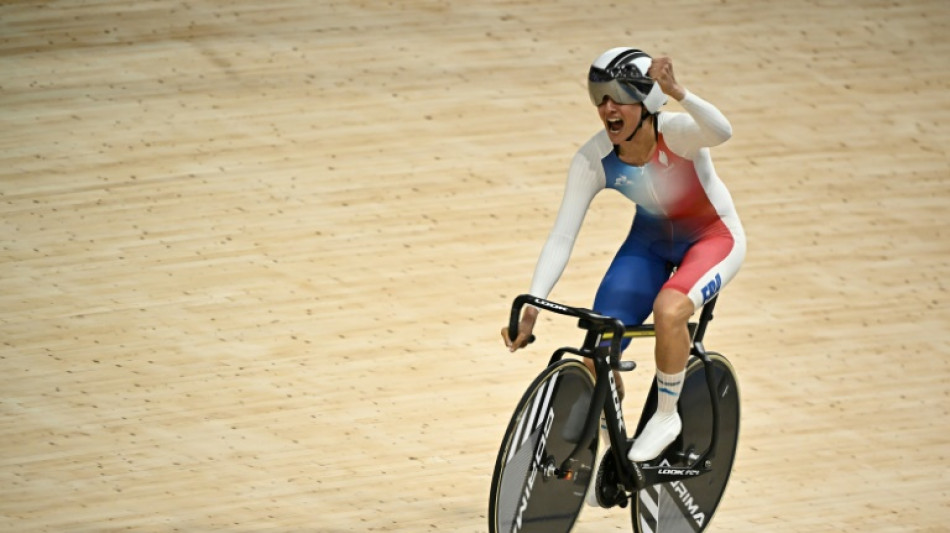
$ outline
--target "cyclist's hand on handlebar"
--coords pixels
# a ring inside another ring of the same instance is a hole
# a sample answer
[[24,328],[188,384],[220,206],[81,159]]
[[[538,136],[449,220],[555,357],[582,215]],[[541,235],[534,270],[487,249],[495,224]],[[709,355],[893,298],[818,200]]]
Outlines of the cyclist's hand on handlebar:
[[504,327],[501,332],[504,342],[511,352],[524,347],[529,343],[539,311],[536,307],[526,306],[523,312],[518,327],[518,335],[513,341],[510,337],[508,327]]

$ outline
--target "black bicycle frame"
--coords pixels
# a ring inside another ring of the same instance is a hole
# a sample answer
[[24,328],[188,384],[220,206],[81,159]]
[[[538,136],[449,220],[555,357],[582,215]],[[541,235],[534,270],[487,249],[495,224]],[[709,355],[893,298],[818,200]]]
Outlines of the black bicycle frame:
[[[712,454],[718,442],[720,416],[713,364],[702,343],[707,326],[712,319],[717,296],[709,300],[702,309],[697,323],[688,323],[692,342],[691,353],[703,362],[710,396],[713,419],[710,446],[687,467],[657,466],[642,466],[627,459],[626,454],[628,450],[626,427],[612,370],[628,371],[635,368],[635,363],[620,360],[622,340],[625,332],[633,335],[652,336],[656,333],[653,325],[634,326],[627,329],[620,320],[599,314],[589,309],[566,306],[524,293],[514,300],[509,321],[509,334],[512,339],[517,337],[519,320],[523,306],[527,304],[559,314],[579,318],[579,327],[587,331],[582,348],[563,347],[555,351],[548,364],[552,364],[568,353],[593,359],[596,379],[593,396],[581,439],[575,448],[561,464],[557,471],[567,473],[573,458],[585,444],[591,442],[599,425],[601,407],[606,411],[607,429],[620,479],[627,491],[632,492],[652,485],[695,477],[710,471]],[[609,335],[609,345],[603,346],[603,339]]]

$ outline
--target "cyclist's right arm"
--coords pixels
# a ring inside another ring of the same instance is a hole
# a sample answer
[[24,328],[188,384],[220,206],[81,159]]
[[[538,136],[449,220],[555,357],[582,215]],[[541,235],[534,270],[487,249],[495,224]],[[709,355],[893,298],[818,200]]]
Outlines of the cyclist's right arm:
[[[542,298],[547,298],[566,266],[587,211],[594,196],[605,187],[605,180],[601,161],[596,157],[592,146],[593,142],[589,142],[576,153],[569,168],[565,190],[555,223],[543,247],[534,271],[531,285],[530,294]],[[503,337],[511,352],[524,347],[533,330],[538,310],[531,306],[526,306],[520,322],[518,336],[513,342],[508,337],[508,328],[503,328]]]

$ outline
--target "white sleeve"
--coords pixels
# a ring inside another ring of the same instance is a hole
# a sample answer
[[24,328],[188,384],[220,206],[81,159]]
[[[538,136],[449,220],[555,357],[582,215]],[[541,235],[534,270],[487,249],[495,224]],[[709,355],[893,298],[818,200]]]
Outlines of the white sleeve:
[[727,118],[712,104],[687,91],[685,97],[679,102],[688,113],[660,113],[660,120],[658,127],[670,149],[678,155],[688,159],[693,159],[700,149],[718,145],[728,140],[732,135],[732,127]]
[[593,158],[584,147],[574,156],[569,170],[564,194],[553,229],[544,245],[536,266],[531,285],[530,294],[546,299],[566,267],[566,266],[587,211],[592,200],[597,193],[604,188],[604,179],[600,161]]

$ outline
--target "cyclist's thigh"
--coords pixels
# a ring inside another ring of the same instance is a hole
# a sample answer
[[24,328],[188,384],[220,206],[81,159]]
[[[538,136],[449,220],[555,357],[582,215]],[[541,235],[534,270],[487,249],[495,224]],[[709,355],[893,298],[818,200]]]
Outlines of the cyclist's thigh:
[[633,236],[634,228],[614,258],[598,289],[593,308],[597,312],[620,319],[626,325],[641,325],[651,313],[654,300],[660,289],[669,277],[671,266],[666,260],[650,252],[649,248]]
[[715,295],[730,281],[734,278],[740,267],[745,254],[745,241],[727,232],[720,232],[703,238],[693,244],[685,254],[675,273],[665,284],[663,288],[671,288],[688,295],[697,310]]

